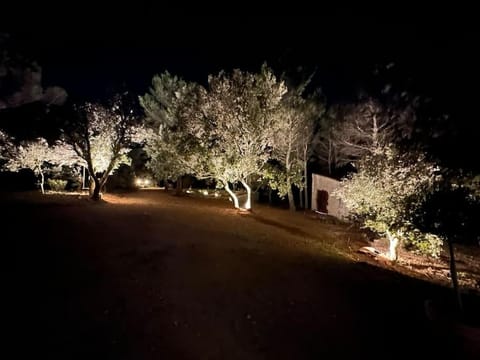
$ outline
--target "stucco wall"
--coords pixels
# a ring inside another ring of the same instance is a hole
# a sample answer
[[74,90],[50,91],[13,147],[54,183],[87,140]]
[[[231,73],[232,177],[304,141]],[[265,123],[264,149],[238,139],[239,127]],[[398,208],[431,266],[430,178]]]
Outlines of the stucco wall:
[[339,185],[339,181],[331,178],[316,174],[312,174],[312,197],[311,206],[312,210],[315,210],[323,212],[341,219],[347,216],[348,212],[344,204],[338,199],[333,197],[331,194]]

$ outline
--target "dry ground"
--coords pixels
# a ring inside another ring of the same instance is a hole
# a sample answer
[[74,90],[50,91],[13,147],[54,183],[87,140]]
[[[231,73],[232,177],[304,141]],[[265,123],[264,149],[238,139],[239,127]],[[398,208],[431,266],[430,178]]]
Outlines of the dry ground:
[[[239,214],[226,201],[191,197],[180,198],[158,191],[141,191],[134,194],[105,196],[105,202],[94,203],[82,197],[57,195],[42,197],[36,194],[2,195],[2,265],[4,269],[4,327],[8,335],[3,351],[13,355],[4,358],[21,358],[34,354],[36,358],[57,359],[273,359],[390,358],[451,355],[457,358],[476,358],[470,342],[454,334],[454,327],[445,322],[430,322],[425,318],[424,303],[427,298],[448,305],[452,297],[450,289],[408,275],[405,266],[381,265],[355,250],[366,241],[357,233],[348,227],[319,220],[311,216],[260,206],[251,214]],[[478,296],[464,295],[467,309],[479,308]]]

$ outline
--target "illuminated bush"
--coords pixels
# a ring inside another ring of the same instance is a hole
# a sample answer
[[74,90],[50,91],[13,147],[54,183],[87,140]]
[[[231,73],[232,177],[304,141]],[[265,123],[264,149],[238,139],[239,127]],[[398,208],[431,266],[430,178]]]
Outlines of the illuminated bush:
[[418,253],[434,257],[438,257],[440,255],[443,243],[442,239],[436,235],[429,233],[423,233],[417,229],[413,229],[415,230],[405,232],[405,236],[404,245],[406,249]]
[[361,221],[365,227],[387,237],[390,243],[389,258],[393,260],[397,259],[397,246],[401,243],[408,249],[412,249],[434,256],[439,255],[442,240],[434,235],[420,232],[413,223],[414,216],[432,190],[436,182],[438,169],[426,160],[424,154],[403,154],[391,146],[377,147],[372,153],[359,162],[358,172],[343,180],[341,186],[334,192],[334,196],[342,200],[354,218]]
[[49,179],[48,178],[47,183],[51,190],[56,191],[60,191],[65,190],[67,183],[67,181],[66,180],[56,179]]

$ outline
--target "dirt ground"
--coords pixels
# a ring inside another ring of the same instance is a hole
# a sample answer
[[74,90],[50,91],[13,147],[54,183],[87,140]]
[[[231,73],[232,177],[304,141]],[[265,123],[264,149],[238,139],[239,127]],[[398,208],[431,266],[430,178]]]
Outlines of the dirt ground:
[[[106,195],[102,203],[94,203],[80,196],[26,194],[2,195],[2,265],[4,269],[2,320],[7,335],[2,351],[11,355],[3,358],[20,358],[31,357],[51,359],[268,359],[399,358],[415,356],[453,356],[457,359],[479,357],[467,336],[460,336],[448,319],[430,322],[425,315],[425,301],[430,299],[449,310],[453,297],[450,288],[412,276],[404,265],[383,265],[355,250],[366,242],[359,234],[346,226],[319,219],[312,216],[258,205],[252,213],[238,213],[224,200],[193,197],[175,197],[160,191],[146,190],[127,195]],[[473,322],[480,304],[478,296],[467,292],[463,299]]]

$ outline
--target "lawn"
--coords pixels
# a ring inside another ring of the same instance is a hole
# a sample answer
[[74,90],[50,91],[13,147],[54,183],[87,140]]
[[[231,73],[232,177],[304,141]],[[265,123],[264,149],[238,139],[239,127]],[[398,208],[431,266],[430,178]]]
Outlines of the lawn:
[[[4,358],[21,358],[34,354],[36,358],[57,359],[293,359],[443,357],[467,358],[468,347],[446,322],[431,322],[425,317],[424,304],[428,298],[448,304],[452,296],[449,288],[398,272],[395,267],[377,265],[365,256],[356,254],[355,250],[362,240],[361,236],[343,225],[328,223],[303,214],[261,206],[256,207],[253,213],[238,213],[224,200],[193,197],[176,197],[158,190],[145,190],[126,195],[107,195],[101,203],[95,203],[81,196],[48,195],[43,197],[35,193],[3,194],[2,237],[4,275],[4,326],[8,334],[6,351],[13,355]],[[478,296],[465,297],[467,307],[473,308],[479,304]]]

